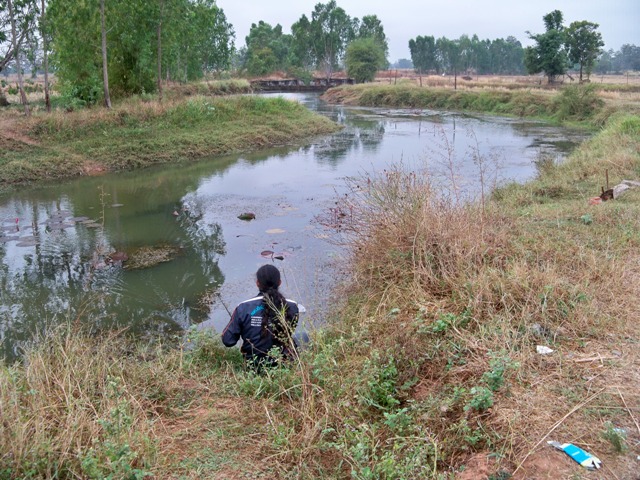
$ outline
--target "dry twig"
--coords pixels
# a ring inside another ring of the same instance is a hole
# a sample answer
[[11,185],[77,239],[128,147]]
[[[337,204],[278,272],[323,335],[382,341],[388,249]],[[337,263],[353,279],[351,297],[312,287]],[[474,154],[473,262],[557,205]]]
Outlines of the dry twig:
[[598,391],[579,404],[575,406],[562,418],[557,422],[553,426],[536,444],[525,456],[514,471],[513,475],[518,472],[525,462],[529,457],[548,436],[554,431],[569,417],[574,413],[589,403],[603,392],[606,389],[604,388]]

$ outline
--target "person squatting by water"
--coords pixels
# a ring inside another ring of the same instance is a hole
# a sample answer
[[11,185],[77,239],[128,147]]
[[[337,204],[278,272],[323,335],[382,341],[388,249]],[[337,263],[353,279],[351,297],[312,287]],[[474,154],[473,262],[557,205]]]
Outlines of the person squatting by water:
[[[273,366],[277,363],[277,356],[288,359],[296,354],[296,345],[293,339],[293,334],[297,325],[299,314],[299,308],[296,302],[285,298],[278,290],[281,283],[280,272],[274,265],[266,264],[259,268],[256,273],[256,284],[259,290],[258,295],[239,304],[232,313],[230,321],[222,334],[222,341],[225,346],[233,348],[241,337],[243,341],[240,349],[245,359],[249,365],[259,371],[266,366]],[[274,358],[273,351],[274,347],[278,355]]]

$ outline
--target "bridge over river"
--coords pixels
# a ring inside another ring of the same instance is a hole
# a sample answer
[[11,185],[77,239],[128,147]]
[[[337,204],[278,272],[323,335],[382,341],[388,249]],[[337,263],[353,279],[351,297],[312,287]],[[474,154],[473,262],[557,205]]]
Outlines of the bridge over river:
[[313,78],[308,81],[293,78],[295,79],[269,79],[255,80],[251,81],[251,85],[254,91],[261,92],[271,92],[275,91],[282,92],[312,92],[323,91],[333,87],[349,84],[350,85],[355,83],[352,78]]

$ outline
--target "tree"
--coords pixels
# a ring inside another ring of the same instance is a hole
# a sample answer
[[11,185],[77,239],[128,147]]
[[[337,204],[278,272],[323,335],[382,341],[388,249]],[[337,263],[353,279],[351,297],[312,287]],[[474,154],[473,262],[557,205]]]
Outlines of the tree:
[[[6,68],[8,64],[16,59],[16,50],[20,50],[28,39],[35,33],[36,29],[35,20],[38,13],[38,8],[35,0],[2,0],[0,3],[0,72]],[[13,28],[15,28],[15,40],[13,37]]]
[[48,53],[49,49],[48,33],[46,23],[46,18],[45,14],[46,10],[45,0],[41,0],[41,6],[39,24],[40,33],[42,38],[43,52],[44,89],[45,95],[45,104],[47,112],[51,112],[51,107],[49,85],[49,76]]
[[[327,4],[317,3],[309,21],[305,14],[292,27],[293,40],[295,47],[296,56],[302,61],[306,61],[310,63],[316,68],[325,70],[327,78],[331,77],[334,69],[338,67],[343,58],[346,47],[356,36],[357,19],[351,19],[342,8],[338,7],[335,0],[330,0]],[[308,50],[308,56],[303,53],[304,49]]]
[[292,38],[291,35],[284,35],[281,27],[279,24],[274,27],[261,20],[258,24],[252,24],[249,34],[246,38],[247,53],[245,66],[248,72],[252,75],[263,75],[278,70],[286,70],[288,66],[291,43]]
[[105,0],[100,0],[101,33],[101,47],[102,57],[103,79],[103,86],[105,107],[111,109],[111,101],[109,91],[108,71],[107,52],[106,30],[105,25]]
[[22,103],[24,107],[26,116],[30,115],[30,111],[25,91],[24,90],[21,61],[20,43],[17,25],[19,17],[17,8],[24,5],[16,4],[14,9],[14,4],[12,0],[7,0],[7,7],[11,29],[11,40],[13,53],[16,62],[20,95]]
[[444,37],[440,37],[436,42],[436,47],[439,54],[441,64],[446,71],[454,72],[454,89],[457,89],[457,75],[463,62],[463,52],[462,45],[460,40],[450,40]]
[[346,49],[345,60],[347,75],[353,78],[357,83],[361,83],[373,80],[381,64],[386,63],[386,59],[383,48],[375,38],[371,37],[365,37],[354,40],[350,43]]
[[558,75],[562,75],[566,72],[568,63],[567,55],[564,49],[565,39],[564,27],[562,26],[563,16],[559,10],[555,10],[543,17],[546,28],[546,32],[542,34],[538,34],[534,35],[529,33],[529,38],[535,41],[536,45],[525,49],[525,56],[524,61],[527,71],[531,74],[542,72],[548,77],[549,83],[553,83]]
[[315,51],[313,51],[313,41],[311,31],[311,23],[306,15],[303,14],[300,19],[291,26],[292,40],[289,58],[289,64],[297,66],[309,70],[315,67],[316,58]]
[[217,72],[229,68],[231,56],[233,51],[233,39],[235,34],[232,26],[227,20],[223,10],[217,7],[214,0],[197,0],[195,1],[187,1],[187,5],[190,6],[191,15],[188,21],[192,27],[191,36],[188,40],[194,49],[194,67],[189,78],[199,78],[206,72]]
[[636,71],[640,71],[640,47],[632,44],[623,44],[619,52],[616,56],[616,58],[619,58],[620,70],[621,71],[631,70]]
[[409,47],[414,68],[420,73],[428,72],[430,70],[439,71],[438,57],[437,52],[435,38],[432,36],[419,36],[414,39],[409,40]]
[[580,71],[579,78],[581,83],[583,80],[583,70],[586,71],[587,77],[589,76],[593,67],[594,63],[601,51],[601,49],[604,45],[601,35],[597,30],[598,24],[586,21],[577,21],[570,24],[566,32],[566,45],[569,59],[575,64],[580,64]]
[[362,18],[358,28],[357,38],[372,38],[379,44],[383,52],[384,59],[379,67],[384,68],[388,65],[387,59],[388,57],[388,41],[385,34],[383,26],[379,18],[375,15],[367,15]]
[[[105,34],[109,49],[107,64],[110,95],[115,97],[160,90],[162,77],[184,80],[200,79],[206,72],[217,71],[228,67],[232,51],[233,28],[227,21],[223,11],[218,8],[213,0],[110,0],[104,4]],[[78,2],[74,0],[50,0],[47,12],[47,21],[52,33],[52,61],[64,93],[89,103],[95,103],[102,97],[103,73],[101,50],[101,19],[99,2]]]

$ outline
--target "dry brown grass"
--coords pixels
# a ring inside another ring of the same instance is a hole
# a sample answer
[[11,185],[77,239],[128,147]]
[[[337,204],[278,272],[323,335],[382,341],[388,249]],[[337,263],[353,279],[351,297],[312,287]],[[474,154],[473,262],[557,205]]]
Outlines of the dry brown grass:
[[150,392],[149,381],[160,381],[156,387],[169,379],[152,379],[139,375],[139,371],[126,369],[128,363],[122,351],[111,343],[115,336],[99,342],[84,337],[81,342],[69,333],[49,338],[49,343],[26,354],[27,361],[23,368],[3,369],[0,375],[0,400],[3,421],[0,434],[0,450],[3,470],[13,473],[9,478],[20,478],[31,470],[46,478],[53,478],[56,474],[64,476],[82,476],[82,461],[92,457],[103,464],[110,455],[109,442],[121,446],[129,445],[130,451],[122,456],[132,455],[125,462],[133,468],[145,468],[153,458],[148,442],[153,420],[147,416],[154,408],[138,396],[140,391]]
[[[511,88],[515,87],[524,88],[530,88],[534,86],[546,87],[547,81],[543,75],[468,75],[463,73],[457,75],[458,86],[482,86]],[[420,78],[423,86],[445,87],[454,85],[454,76],[450,74],[444,75],[425,74],[421,76],[412,70],[392,70],[378,72],[376,76],[376,82],[394,83],[402,80],[406,80],[420,84]],[[591,75],[590,83],[603,85],[622,86],[626,85],[634,87],[640,86],[640,72],[630,72],[626,75]],[[577,80],[572,80],[565,75],[555,87],[560,85],[575,84]],[[466,80],[462,77],[469,77],[471,80]]]
[[[351,301],[344,315],[349,324],[335,327],[366,349],[354,347],[349,355],[335,359],[343,367],[340,382],[349,383],[348,376],[365,375],[367,358],[377,351],[383,360],[394,359],[399,371],[396,385],[418,381],[407,397],[398,390],[398,398],[432,434],[433,445],[441,445],[439,469],[464,464],[470,454],[477,449],[498,453],[497,471],[533,471],[530,459],[546,448],[546,439],[577,443],[602,458],[612,478],[629,478],[635,467],[632,455],[617,455],[602,435],[608,421],[628,432],[628,446],[640,440],[636,411],[627,408],[640,400],[638,337],[633,320],[640,316],[640,284],[638,191],[617,202],[590,209],[587,204],[588,197],[597,194],[604,169],[600,155],[607,151],[612,182],[638,175],[640,136],[635,118],[629,116],[578,150],[567,165],[548,170],[538,181],[509,193],[502,191],[498,202],[488,203],[484,213],[478,206],[463,206],[439,200],[423,175],[396,169],[359,181],[323,222],[336,226],[353,250],[353,280],[346,292]],[[482,398],[474,394],[500,376],[505,383],[492,392],[494,407],[474,408]],[[342,410],[342,416],[377,423],[375,414]],[[394,433],[380,427],[373,442],[384,445]],[[544,193],[554,182],[563,183],[562,195],[549,197]],[[547,357],[536,354],[536,345],[549,345],[557,352]],[[514,207],[513,198],[528,198]]]

